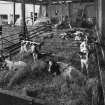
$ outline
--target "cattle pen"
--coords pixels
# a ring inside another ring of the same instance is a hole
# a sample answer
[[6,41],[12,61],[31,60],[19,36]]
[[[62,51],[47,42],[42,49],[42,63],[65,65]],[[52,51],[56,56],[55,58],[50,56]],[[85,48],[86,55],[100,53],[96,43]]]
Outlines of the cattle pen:
[[[104,34],[105,20],[104,18],[105,14],[105,0],[1,0],[4,2],[12,4],[12,12],[11,17],[13,18],[10,24],[4,24],[6,22],[5,19],[3,21],[3,25],[0,25],[1,28],[0,33],[0,105],[105,105],[105,38]],[[19,16],[20,25],[16,25],[17,16],[17,12],[16,8],[18,3],[22,5],[21,6]],[[27,18],[28,14],[27,9],[27,4],[31,6],[30,18],[28,21]],[[35,13],[37,4],[39,7],[39,14]],[[0,18],[7,18],[2,13],[0,10]],[[9,66],[8,60],[11,62]]]
[[[48,103],[41,99],[37,99],[24,95],[26,94],[22,95],[21,95],[15,92],[15,93],[11,91],[8,90],[0,89],[0,105],[47,105]],[[19,52],[20,48],[19,36],[21,33],[21,32],[17,32],[16,34],[16,31],[14,35],[12,32],[12,35],[10,35],[4,36],[5,33],[2,33],[3,37],[2,36],[0,42],[4,42],[0,44],[2,45],[1,49],[2,47],[1,51],[0,49],[1,55],[3,54],[6,57],[10,57],[11,60],[12,56],[13,56]],[[30,35],[30,39],[34,38],[35,37],[39,37],[39,34],[44,34],[42,33],[46,32],[48,33],[45,34],[50,35],[53,33],[51,31],[50,33],[46,31],[48,31],[50,30],[50,28],[48,29],[49,25],[45,25],[45,26],[36,27],[36,28],[29,27],[29,31],[27,32],[31,33],[28,35]],[[8,28],[6,27],[5,27],[4,30]],[[19,31],[19,29],[17,30]],[[8,45],[5,45],[6,44]]]
[[[36,104],[41,105],[43,105],[48,104],[48,105],[52,103],[44,102],[46,101],[39,98],[38,100],[36,97],[36,99],[25,95],[25,94],[21,96],[21,95],[18,94],[18,93],[3,89],[0,89],[0,96],[2,100],[0,101],[0,105],[8,105],[8,103],[11,105],[15,105],[13,104],[20,105],[26,105],[24,104],[29,105],[38,105]],[[104,71],[102,71],[103,67],[102,69],[103,65],[101,64],[103,63],[102,59],[99,59],[104,57],[99,57],[103,55],[102,54],[101,50],[99,50],[99,46],[97,47],[96,45],[97,57],[98,61],[97,64],[98,62],[99,72],[98,70],[99,74],[98,74],[100,81],[101,85],[100,89],[102,89],[102,91],[99,90],[99,92],[103,92],[98,94],[101,94],[99,98],[99,103],[101,103],[100,105],[104,102],[101,101],[103,101],[104,91],[105,90],[104,87]],[[6,48],[5,46],[3,50],[3,52],[7,50],[4,49],[9,49],[6,51],[10,51],[6,53],[5,56],[9,56],[8,55],[12,57],[13,56],[17,53],[18,53],[20,48],[20,44],[19,42],[12,45],[13,47],[14,45],[14,48],[12,47],[11,46],[11,45]],[[37,29],[40,30],[40,28],[36,28],[31,31],[29,31],[31,34],[36,32],[37,33],[37,32],[40,33],[40,31],[36,31]],[[35,37],[36,39],[37,35],[38,34],[36,34],[32,35],[34,36],[30,35],[30,39],[31,37],[33,38]],[[52,33],[52,31],[51,31],[46,35],[51,35]],[[42,31],[40,35],[44,33],[42,32],[44,31]],[[43,30],[43,28],[41,29]],[[53,34],[55,34],[54,32]],[[18,35],[17,33],[16,35]],[[8,35],[7,37],[9,37]],[[41,35],[40,37],[42,37]],[[4,38],[6,38],[5,36]],[[16,48],[15,46],[16,45]],[[14,52],[15,51],[17,52]]]

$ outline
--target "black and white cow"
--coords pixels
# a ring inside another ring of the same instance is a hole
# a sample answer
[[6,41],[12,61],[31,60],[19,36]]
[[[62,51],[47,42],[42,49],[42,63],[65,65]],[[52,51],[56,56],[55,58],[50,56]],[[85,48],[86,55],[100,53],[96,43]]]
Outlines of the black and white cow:
[[62,62],[53,62],[55,61],[51,62],[53,61],[49,61],[49,67],[48,71],[53,74],[57,75],[61,75],[68,83],[73,82],[79,83],[77,82],[79,82],[82,86],[84,82],[85,83],[86,78],[85,77],[83,73],[82,73],[74,67],[69,64]]
[[38,49],[40,49],[44,42],[40,43],[29,41],[22,40],[21,45],[21,51],[20,49],[21,58],[23,58],[25,52],[26,53],[32,53],[34,61],[34,63],[37,58]]
[[75,37],[75,41],[81,41],[81,40],[84,35],[85,34],[81,31],[75,31],[77,32],[73,33]]
[[55,75],[60,75],[61,71],[60,73],[60,66],[57,62],[53,61],[49,61],[49,65],[48,72],[49,72]]
[[86,70],[88,75],[88,71],[89,59],[89,47],[87,42],[88,40],[86,35],[86,38],[81,42],[80,46],[80,50],[79,54],[81,62],[81,68],[83,73],[84,67]]

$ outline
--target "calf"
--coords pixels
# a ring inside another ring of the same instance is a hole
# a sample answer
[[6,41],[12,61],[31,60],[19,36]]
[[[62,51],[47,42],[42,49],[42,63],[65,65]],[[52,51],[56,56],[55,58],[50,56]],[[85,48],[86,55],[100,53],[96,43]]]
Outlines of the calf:
[[31,47],[30,52],[32,53],[34,61],[34,63],[37,58],[38,51],[37,48],[40,44],[41,43],[35,44],[37,43],[31,43]]
[[88,46],[87,41],[83,41],[80,45],[80,50],[79,54],[81,61],[81,68],[83,73],[84,67],[86,70],[88,75],[88,71],[89,57],[89,50]]
[[[7,86],[9,88],[10,88],[15,84],[20,83],[25,77],[29,76],[31,70],[31,66],[27,65],[21,68],[17,68],[19,69],[16,71],[14,71],[14,75],[10,78],[9,77],[9,82]],[[7,79],[10,74],[11,76],[11,71],[8,72],[10,72],[9,75],[7,73],[6,77]]]
[[84,34],[84,33],[80,31],[75,31],[77,32],[73,33],[75,37],[75,41],[80,41]]
[[6,68],[10,71],[11,70],[18,70],[16,69],[24,68],[27,64],[25,62],[21,61],[16,61],[18,62],[11,61],[7,59],[5,59],[4,64],[3,64],[5,68]]
[[81,39],[81,37],[79,36],[75,36],[75,41],[80,41]]
[[22,59],[25,52],[28,53],[32,53],[34,61],[34,63],[37,58],[37,55],[38,51],[37,46],[40,50],[41,46],[42,44],[43,46],[43,41],[42,43],[38,43],[30,41],[24,41],[24,39],[21,43],[21,51],[20,52],[22,56]]
[[88,74],[88,70],[89,62],[88,53],[86,52],[87,53],[81,52],[79,52],[79,54],[81,61],[80,60],[81,64],[81,68],[83,73],[85,67],[86,70],[86,74]]
[[[13,70],[8,71],[7,75],[5,75],[4,81],[8,79],[9,79],[9,83],[8,83],[7,87],[10,88],[15,84],[16,84],[20,83],[23,79],[31,74],[33,74],[30,76],[35,75],[33,76],[37,78],[37,76],[39,76],[45,73],[49,73],[48,72],[49,63],[42,60],[36,60],[34,64],[31,65],[27,64],[22,67],[17,67],[17,70],[13,71]],[[10,75],[13,74],[12,76]]]
[[[88,97],[91,97],[91,105],[98,105],[99,103],[102,102],[103,97],[102,93],[103,95],[102,88],[102,87],[100,83],[98,78],[89,78],[86,82],[86,86],[85,87],[87,94],[88,92]],[[100,101],[100,98],[102,100]]]
[[[36,60],[34,64],[31,66],[32,72],[32,74],[38,73],[39,75],[39,76],[43,73],[48,73],[49,63],[48,61],[38,60]],[[37,76],[38,76],[38,75],[37,74]]]
[[3,62],[5,68],[8,69],[7,73],[6,73],[1,81],[5,83],[8,81],[9,82],[7,87],[9,88],[13,86],[13,84],[16,84],[17,82],[21,82],[21,81],[25,76],[29,75],[29,74],[31,71],[31,66],[26,63],[22,61],[20,61],[14,62],[7,59],[6,58]]
[[60,70],[60,66],[57,62],[53,61],[49,61],[49,66],[48,70],[50,73],[54,73],[54,75],[59,75],[61,73]]
[[61,75],[63,76],[63,77],[67,82],[68,83],[77,83],[79,85],[84,85],[86,81],[86,77],[82,74],[84,73],[82,73],[74,67],[69,65],[64,69],[64,70]]
[[24,53],[28,51],[27,48],[28,43],[29,45],[29,41],[22,40],[21,42],[21,46],[20,53],[22,60],[23,58]]
[[69,65],[66,63],[53,61],[51,59],[49,62],[49,66],[48,70],[49,72],[54,74],[55,75],[60,75],[62,73],[60,72],[64,72],[62,71]]

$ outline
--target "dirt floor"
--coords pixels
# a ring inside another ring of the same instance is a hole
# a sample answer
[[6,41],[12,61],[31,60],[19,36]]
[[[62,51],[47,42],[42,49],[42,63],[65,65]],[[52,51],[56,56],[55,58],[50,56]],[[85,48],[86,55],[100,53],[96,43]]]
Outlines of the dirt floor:
[[[37,98],[43,99],[49,103],[55,105],[90,105],[91,103],[91,95],[85,90],[87,90],[85,86],[79,86],[79,85],[75,83],[71,84],[69,84],[69,88],[65,80],[60,76],[53,76],[49,74],[42,74],[44,73],[37,75],[33,74],[30,76],[26,76],[28,77],[19,84],[13,86],[11,90],[11,91],[15,91],[21,94],[25,88],[27,90],[27,94],[30,95],[30,93],[28,93],[28,90],[31,90],[32,92],[31,96]],[[75,67],[79,70],[81,70],[80,67],[80,59],[78,55],[75,53],[79,51],[79,44],[74,41],[73,39],[69,40],[64,40],[60,38],[59,39],[59,35],[54,35],[54,37],[50,39],[46,39],[45,38],[44,43],[45,41],[44,46],[42,46],[41,52],[51,52],[63,58],[59,60],[65,62],[72,64],[71,65]],[[89,73],[90,77],[95,77],[97,74],[98,68],[96,62],[91,58],[90,57],[89,69]],[[6,72],[1,71],[0,76],[0,80]],[[34,40],[36,40],[39,42],[43,41],[42,40],[42,38],[38,38]],[[19,59],[18,55],[13,58],[16,60],[18,60]],[[4,88],[5,89],[6,89],[6,85],[2,86],[1,84],[0,87]],[[33,62],[31,58],[30,57],[30,62]]]

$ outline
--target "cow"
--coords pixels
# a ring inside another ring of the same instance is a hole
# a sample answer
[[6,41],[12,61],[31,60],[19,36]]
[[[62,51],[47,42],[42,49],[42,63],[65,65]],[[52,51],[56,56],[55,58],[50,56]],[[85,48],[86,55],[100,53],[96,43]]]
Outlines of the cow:
[[81,42],[80,47],[80,52],[78,53],[80,57],[81,63],[81,64],[82,73],[85,67],[87,73],[85,74],[88,74],[88,70],[89,60],[89,47],[87,43],[87,39],[88,40],[86,35],[86,38]]
[[10,77],[11,73],[12,72],[14,72],[11,78],[9,78],[9,82],[7,85],[7,88],[10,89],[14,84],[18,84],[19,83],[25,78],[30,75],[31,71],[31,66],[27,64],[27,65],[21,68],[17,68],[17,70],[16,71],[9,71],[9,72],[6,76],[5,78],[8,78],[9,75]]
[[87,79],[85,87],[86,92],[88,93],[88,97],[91,97],[91,105],[97,105],[101,103],[102,104],[104,99],[103,94],[102,86],[100,82],[99,78],[96,77],[92,78],[94,77]]
[[55,75],[60,75],[64,68],[65,68],[69,65],[67,63],[61,62],[57,62],[53,60],[49,60],[49,65],[48,72],[49,72]]
[[27,64],[25,62],[21,61],[11,61],[7,59],[5,59],[3,63],[4,68],[6,68],[10,71],[11,70],[17,70],[17,69],[25,67]]
[[27,41],[23,40],[21,43],[21,50],[20,51],[21,57],[23,60],[23,58],[24,53],[32,53],[34,62],[35,62],[35,61],[37,58],[37,54],[39,49],[40,49],[44,42],[40,43],[33,42],[31,41]]
[[2,80],[0,80],[0,82],[6,83],[8,80],[8,84],[7,87],[10,88],[16,83],[20,81],[21,83],[20,79],[21,80],[28,75],[29,75],[29,74],[31,71],[31,66],[25,62],[21,61],[10,61],[10,60],[5,58],[4,60],[3,58],[2,64],[4,65],[2,65],[7,71],[8,72],[4,75]]
[[62,72],[60,72],[60,67],[57,62],[51,61],[49,61],[49,66],[48,70],[50,73],[54,73],[54,75],[58,75]]
[[[44,61],[40,59],[41,60],[36,60],[34,64],[32,65],[31,66],[32,74],[37,74],[41,75],[42,74],[44,73],[44,74],[48,73],[49,63],[49,61]],[[39,75],[37,75],[37,76],[38,76]],[[41,74],[40,74],[40,73],[41,73]]]
[[63,62],[59,62],[49,61],[49,67],[48,71],[51,73],[55,75],[59,75],[63,77],[67,82],[69,85],[70,82],[74,82],[78,83],[79,81],[80,85],[83,85],[83,82],[85,85],[85,81],[86,79],[83,73],[82,73],[74,67],[72,66],[70,65],[72,64],[68,64]]
[[83,39],[84,33],[80,31],[76,31],[76,32],[72,34],[75,36],[75,39],[73,40],[77,41],[81,41],[82,37]]
[[79,85],[85,85],[86,81],[86,78],[84,74],[74,67],[70,65],[69,65],[65,68],[64,68],[63,72],[61,74],[66,81],[67,81],[68,85],[70,84],[68,83],[77,83]]
[[48,70],[49,66],[49,62],[47,61],[40,60],[36,60],[35,63],[31,64],[25,63],[25,65],[20,64],[23,66],[18,65],[18,67],[16,64],[16,68],[15,66],[13,70],[13,68],[10,70],[8,72],[4,77],[3,79],[4,83],[6,81],[8,81],[7,88],[10,89],[15,85],[13,84],[17,84],[21,82],[22,80],[31,75],[32,76],[33,74],[35,78],[36,77],[44,74],[49,74]]

